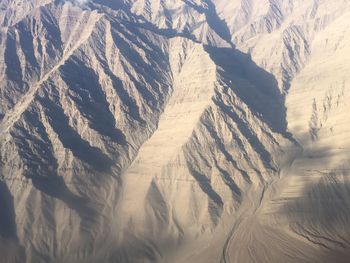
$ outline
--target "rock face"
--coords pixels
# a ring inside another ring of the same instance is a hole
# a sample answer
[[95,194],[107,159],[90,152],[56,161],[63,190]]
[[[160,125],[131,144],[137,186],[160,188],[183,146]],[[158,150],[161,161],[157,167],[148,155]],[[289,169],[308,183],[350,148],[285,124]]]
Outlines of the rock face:
[[295,0],[85,0],[2,0],[0,5],[0,144],[0,250],[3,262],[262,262],[347,262],[350,255],[350,131],[348,110],[350,98],[350,5],[349,1]]

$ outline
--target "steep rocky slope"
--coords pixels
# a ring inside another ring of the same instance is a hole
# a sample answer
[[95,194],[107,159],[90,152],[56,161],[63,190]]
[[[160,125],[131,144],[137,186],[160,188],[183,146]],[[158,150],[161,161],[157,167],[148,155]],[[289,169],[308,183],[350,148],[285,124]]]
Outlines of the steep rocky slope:
[[349,75],[349,32],[350,6],[347,1],[247,0],[147,0],[35,1],[8,0],[0,2],[0,127],[0,208],[0,249],[4,262],[319,262],[346,262],[350,253],[349,212],[349,133],[347,108]]

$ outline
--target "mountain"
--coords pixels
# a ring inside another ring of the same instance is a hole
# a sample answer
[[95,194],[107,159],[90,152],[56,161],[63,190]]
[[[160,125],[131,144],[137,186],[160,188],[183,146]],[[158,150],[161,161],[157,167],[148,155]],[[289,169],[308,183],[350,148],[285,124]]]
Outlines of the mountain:
[[347,262],[350,255],[350,129],[349,125],[350,41],[350,3],[344,0],[157,0],[4,0],[0,4],[0,150],[0,249],[3,262],[185,262],[222,263],[245,262]]

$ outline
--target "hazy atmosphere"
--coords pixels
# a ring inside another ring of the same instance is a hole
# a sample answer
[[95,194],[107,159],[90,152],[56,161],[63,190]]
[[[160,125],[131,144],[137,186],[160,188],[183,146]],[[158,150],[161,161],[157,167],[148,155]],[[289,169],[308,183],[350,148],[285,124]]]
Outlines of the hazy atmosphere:
[[350,263],[350,1],[343,0],[0,0],[0,263],[9,263],[315,263]]

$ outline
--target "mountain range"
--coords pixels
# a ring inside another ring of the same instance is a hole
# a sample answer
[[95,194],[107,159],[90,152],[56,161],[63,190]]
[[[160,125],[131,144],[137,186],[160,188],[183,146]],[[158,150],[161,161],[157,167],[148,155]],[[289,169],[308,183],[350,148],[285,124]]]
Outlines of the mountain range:
[[350,2],[346,0],[22,0],[1,0],[0,5],[0,242],[1,262],[107,262],[258,263],[296,262],[307,263],[350,262],[350,116],[348,112],[350,96]]

